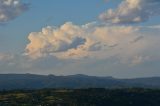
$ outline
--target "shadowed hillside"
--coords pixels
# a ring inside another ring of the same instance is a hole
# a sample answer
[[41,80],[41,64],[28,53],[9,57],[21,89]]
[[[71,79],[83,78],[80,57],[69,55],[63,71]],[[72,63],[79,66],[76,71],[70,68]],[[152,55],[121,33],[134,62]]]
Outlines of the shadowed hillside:
[[101,77],[82,75],[80,74],[76,75],[62,76],[46,75],[42,75],[24,74],[0,74],[0,88],[1,90],[6,89],[6,90],[19,89],[33,89],[52,88],[125,88],[132,87],[151,88],[160,88],[160,79],[159,77],[147,78],[129,79],[117,79],[110,77]]

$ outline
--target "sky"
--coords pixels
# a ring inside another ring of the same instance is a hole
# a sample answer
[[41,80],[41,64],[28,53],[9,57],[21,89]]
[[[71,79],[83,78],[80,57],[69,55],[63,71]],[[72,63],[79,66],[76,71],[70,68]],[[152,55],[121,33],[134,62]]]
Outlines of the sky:
[[97,76],[112,76],[118,78],[130,78],[145,77],[160,76],[160,9],[160,0],[80,0],[27,0],[0,0],[0,74],[9,73],[23,73],[42,74],[49,75],[47,74],[64,75],[83,74]]

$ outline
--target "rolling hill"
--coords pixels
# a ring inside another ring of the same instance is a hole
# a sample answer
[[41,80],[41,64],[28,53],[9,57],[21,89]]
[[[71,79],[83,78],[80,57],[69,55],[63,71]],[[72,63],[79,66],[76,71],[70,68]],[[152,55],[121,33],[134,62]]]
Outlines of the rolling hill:
[[82,75],[82,74],[63,76],[47,75],[43,75],[25,74],[0,74],[0,90],[4,90],[21,89],[33,89],[52,88],[92,88],[126,88],[130,87],[151,88],[160,88],[160,77],[141,78],[131,79],[118,79],[111,77],[101,77]]

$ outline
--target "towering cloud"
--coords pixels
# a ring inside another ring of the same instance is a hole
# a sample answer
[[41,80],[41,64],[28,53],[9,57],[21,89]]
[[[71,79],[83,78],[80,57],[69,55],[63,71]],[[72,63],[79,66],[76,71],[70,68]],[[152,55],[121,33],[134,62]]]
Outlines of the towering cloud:
[[101,19],[107,22],[114,23],[126,24],[131,23],[138,23],[146,21],[151,17],[156,15],[160,15],[160,1],[158,0],[123,0],[121,4],[119,5],[117,9],[110,9],[103,13],[99,16],[100,18]]
[[139,27],[123,26],[99,26],[95,24],[88,24],[80,26],[79,25],[75,25],[70,22],[68,22],[63,25],[59,27],[50,27],[50,26],[42,29],[42,31],[38,32],[33,32],[29,34],[28,38],[30,42],[26,47],[26,55],[33,59],[36,59],[44,57],[51,56],[55,57],[59,59],[79,59],[88,58],[105,59],[109,59],[113,57],[120,61],[122,61],[127,64],[129,60],[131,62],[129,63],[134,63],[134,64],[142,62],[149,59],[149,57],[153,57],[157,55],[149,51],[154,51],[155,49],[160,50],[160,49],[154,46],[158,44],[158,40],[160,40],[160,37],[153,34],[153,35],[145,33],[142,32],[143,28]]
[[0,0],[0,23],[3,23],[11,20],[15,18],[28,9],[28,4],[23,3],[19,0]]
[[59,28],[51,27],[50,26],[42,29],[42,32],[34,32],[30,34],[28,38],[30,41],[26,48],[27,54],[28,55],[33,58],[44,57],[42,56],[51,55],[58,55],[61,53],[65,53],[70,51],[71,53],[68,54],[68,56],[74,55],[78,56],[83,55],[85,55],[84,51],[93,43],[90,38],[87,37],[87,33],[86,33],[88,28],[85,28],[85,26],[80,26],[74,25],[70,22],[67,22]]

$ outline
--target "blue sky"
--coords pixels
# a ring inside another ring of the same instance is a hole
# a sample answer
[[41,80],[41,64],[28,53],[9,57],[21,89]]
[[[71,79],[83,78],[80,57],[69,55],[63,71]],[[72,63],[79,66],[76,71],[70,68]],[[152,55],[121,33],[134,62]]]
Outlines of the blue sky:
[[[4,26],[0,26],[0,34],[2,35],[3,39],[1,43],[1,50],[11,51],[11,48],[15,53],[19,48],[21,49],[25,46],[24,43],[26,43],[27,41],[26,37],[27,37],[29,33],[33,31],[38,31],[42,29],[40,28],[50,25],[60,25],[68,21],[72,21],[73,23],[80,24],[85,24],[85,23],[97,20],[97,17],[101,11],[102,12],[106,7],[109,7],[105,5],[103,1],[96,0],[92,0],[92,2],[88,1],[71,0],[70,2],[63,0],[47,0],[47,2],[44,0],[37,1],[33,0],[25,0],[23,1],[30,4],[29,8],[30,7],[28,11],[15,19],[11,21]],[[19,43],[23,43],[23,44],[24,45],[19,45]],[[8,45],[9,41],[12,44]],[[9,46],[7,49],[6,46]]]
[[[0,66],[4,66],[0,69],[0,73],[25,73],[48,74],[66,75],[71,74],[83,74],[104,76],[125,77],[140,77],[160,75],[159,69],[160,55],[159,56],[160,49],[158,46],[160,38],[159,31],[160,33],[160,20],[159,12],[160,8],[158,7],[160,3],[158,0],[149,1],[149,0],[92,0],[81,1],[79,0],[38,0],[2,0],[0,3],[0,10],[4,10],[0,14]],[[151,2],[155,2],[154,6]]]

